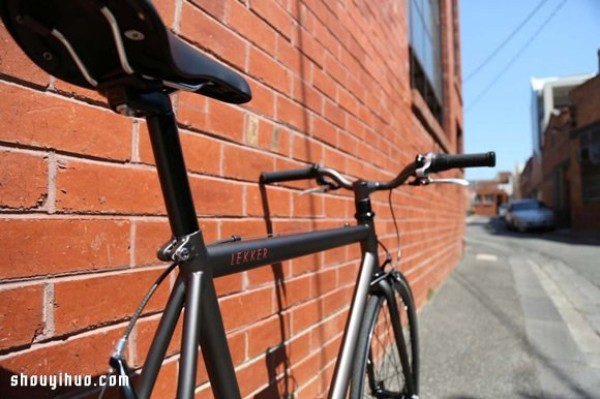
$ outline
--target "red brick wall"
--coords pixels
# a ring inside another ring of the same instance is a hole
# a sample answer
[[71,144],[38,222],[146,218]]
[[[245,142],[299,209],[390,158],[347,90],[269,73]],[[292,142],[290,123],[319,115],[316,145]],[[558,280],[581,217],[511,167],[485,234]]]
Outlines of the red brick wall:
[[[583,201],[582,196],[582,187],[580,153],[580,136],[575,136],[571,141],[570,155],[571,163],[570,175],[569,176],[571,184],[571,217],[572,227],[579,230],[585,230],[600,231],[600,202]],[[571,129],[576,130],[584,128],[600,121],[600,75],[597,75],[576,88],[571,92],[570,97],[574,105],[575,119],[575,126]]]
[[[0,286],[0,381],[3,398],[17,392],[4,387],[11,374],[98,374],[106,371],[108,356],[151,280],[165,268],[155,260],[155,248],[169,238],[169,229],[155,173],[144,122],[112,114],[98,94],[72,86],[45,74],[26,59],[0,24]],[[253,90],[254,100],[245,106],[231,106],[192,94],[173,95],[200,223],[207,242],[236,233],[253,236],[265,234],[266,228],[257,180],[261,170],[280,170],[318,162],[355,177],[389,179],[418,152],[441,150],[439,142],[413,113],[409,77],[406,3],[320,0],[203,1],[163,0],[155,2],[168,26],[188,40],[245,75]],[[359,248],[354,246],[286,262],[280,267],[283,280],[277,287],[273,269],[267,267],[216,281],[243,397],[264,394],[271,398],[295,391],[300,398],[313,398],[326,391],[342,332],[357,267]],[[419,306],[444,279],[461,257],[465,206],[462,188],[434,186],[426,188],[402,188],[393,197],[402,233],[403,259],[400,265],[413,284]],[[269,189],[269,203],[275,232],[281,232],[338,226],[353,220],[352,196],[343,192],[313,196],[297,196],[304,183]],[[446,17],[443,31],[446,102],[445,126],[432,127],[444,131],[449,152],[455,152],[457,129],[462,129],[461,83],[455,79],[451,19]],[[158,291],[135,330],[127,352],[130,364],[141,365],[173,278]],[[374,196],[380,239],[394,250],[396,241],[386,193]],[[177,342],[171,345],[154,398],[173,397],[177,367]],[[284,343],[287,361],[268,368],[266,349]],[[442,12],[450,14],[454,1],[443,0]],[[206,377],[200,370],[198,380],[204,393]]]
[[[569,110],[565,108],[561,111],[560,115],[552,115],[544,134],[544,143],[542,151],[542,173],[543,177],[542,188],[542,199],[546,204],[557,212],[569,211],[561,208],[567,204],[555,203],[555,198],[559,189],[555,180],[559,169],[565,169],[564,184],[568,186],[570,162],[569,161],[571,140],[569,135],[570,131],[571,115]],[[562,214],[558,218],[565,218]],[[563,193],[567,196],[571,193]],[[565,198],[564,202],[569,202]]]

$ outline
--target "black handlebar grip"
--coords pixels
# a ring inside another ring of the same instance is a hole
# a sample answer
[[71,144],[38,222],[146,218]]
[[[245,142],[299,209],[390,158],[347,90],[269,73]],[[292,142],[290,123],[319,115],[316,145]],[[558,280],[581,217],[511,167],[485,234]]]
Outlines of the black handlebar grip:
[[318,177],[318,165],[313,165],[306,168],[290,170],[270,172],[263,172],[260,177],[260,184],[266,184],[278,182],[293,181],[297,180],[310,179]]
[[430,172],[439,172],[454,168],[479,167],[495,167],[496,161],[495,152],[486,152],[488,153],[466,154],[451,155],[449,154],[435,154],[431,161],[429,169]]

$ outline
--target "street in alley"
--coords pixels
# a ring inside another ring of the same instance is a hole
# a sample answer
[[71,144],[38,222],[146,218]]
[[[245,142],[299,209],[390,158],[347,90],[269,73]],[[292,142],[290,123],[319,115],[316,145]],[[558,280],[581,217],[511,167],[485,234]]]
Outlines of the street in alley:
[[420,313],[421,354],[422,360],[421,397],[438,399],[515,398],[581,398],[585,399],[600,398],[600,241],[597,236],[575,235],[567,231],[517,233],[509,232],[501,220],[476,217],[468,220],[465,257],[450,277]]

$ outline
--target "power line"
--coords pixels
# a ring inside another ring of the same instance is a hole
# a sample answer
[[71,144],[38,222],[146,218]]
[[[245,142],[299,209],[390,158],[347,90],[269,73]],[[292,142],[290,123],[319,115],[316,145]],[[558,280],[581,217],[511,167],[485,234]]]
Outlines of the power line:
[[515,29],[511,34],[509,34],[506,38],[495,50],[491,52],[489,56],[482,62],[465,78],[464,82],[466,83],[494,58],[507,43],[522,29],[541,8],[548,0],[541,0],[538,4],[526,17]]
[[466,108],[466,110],[471,108],[494,86],[507,71],[512,65],[525,51],[529,46],[542,31],[558,12],[562,7],[566,4],[567,0],[563,0],[552,12],[541,25],[528,40],[525,44],[505,66],[501,70],[495,77],[476,97]]

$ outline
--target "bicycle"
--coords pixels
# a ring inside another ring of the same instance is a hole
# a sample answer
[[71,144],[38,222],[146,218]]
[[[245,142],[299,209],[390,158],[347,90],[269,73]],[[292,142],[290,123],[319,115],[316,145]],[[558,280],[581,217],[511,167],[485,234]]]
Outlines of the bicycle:
[[306,179],[315,181],[325,191],[344,189],[354,191],[357,225],[248,240],[236,236],[207,246],[198,224],[169,93],[179,90],[187,90],[230,103],[240,104],[251,100],[251,91],[246,81],[234,71],[210,59],[167,30],[150,2],[139,0],[116,0],[36,1],[6,0],[0,3],[0,14],[8,30],[28,56],[40,67],[56,77],[79,86],[100,91],[116,113],[146,118],[161,187],[173,236],[158,252],[158,259],[171,262],[147,294],[110,359],[110,365],[119,376],[131,378],[133,373],[122,354],[132,328],[153,292],[171,271],[178,267],[179,274],[172,290],[136,385],[122,387],[122,393],[127,399],[149,397],[181,312],[185,306],[177,395],[181,399],[193,399],[198,361],[197,348],[199,343],[215,397],[236,399],[241,397],[217,299],[213,279],[313,253],[356,243],[361,247],[361,262],[346,324],[330,387],[329,398],[359,397],[394,398],[417,398],[419,393],[419,356],[416,312],[409,283],[401,272],[390,266],[391,258],[388,251],[384,263],[379,263],[379,248],[370,196],[375,191],[392,190],[406,183],[418,186],[434,183],[464,183],[459,179],[431,179],[428,174],[455,168],[495,165],[495,153],[460,155],[432,154],[419,155],[393,179],[387,182],[361,180],[351,181],[335,170],[315,165],[301,169],[264,173],[259,177],[262,185]]

